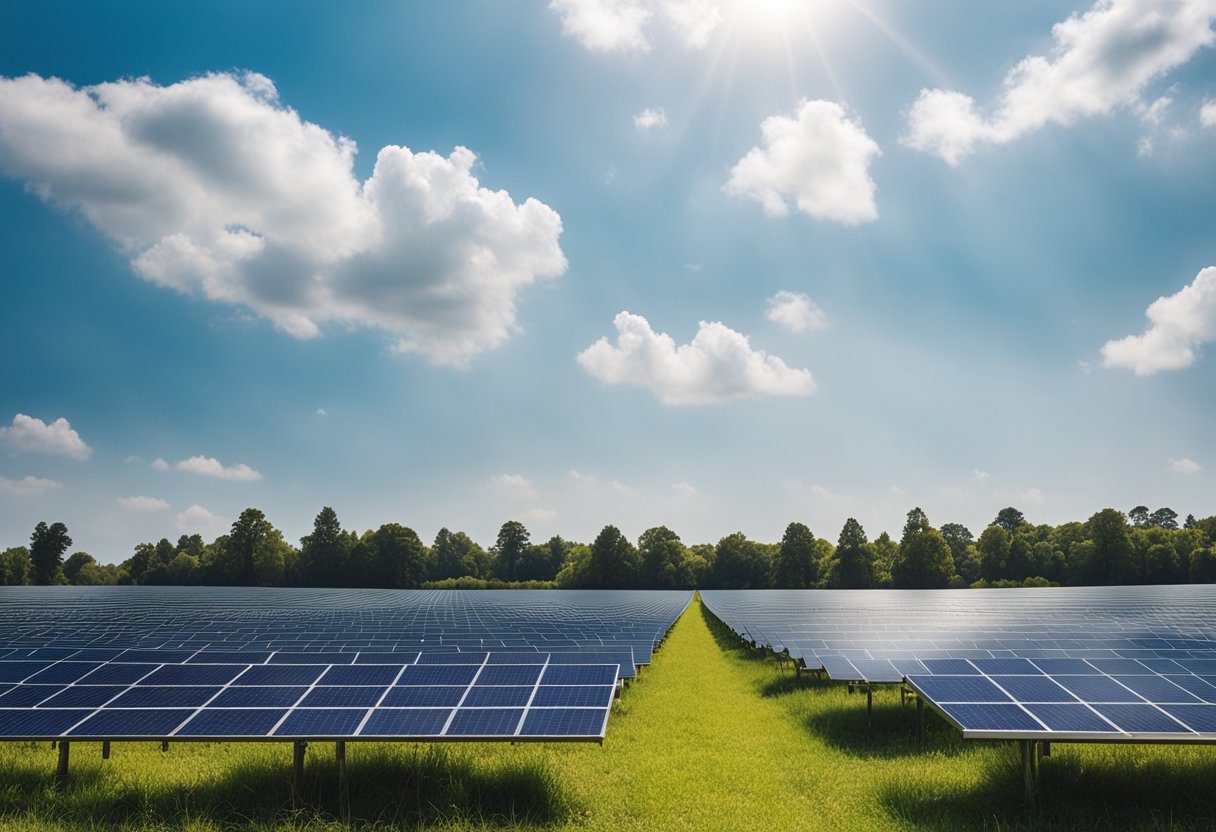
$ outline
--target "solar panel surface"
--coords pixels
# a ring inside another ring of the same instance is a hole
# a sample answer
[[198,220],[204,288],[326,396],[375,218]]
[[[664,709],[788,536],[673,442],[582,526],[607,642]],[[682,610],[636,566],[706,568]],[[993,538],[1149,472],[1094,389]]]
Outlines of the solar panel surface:
[[692,597],[688,592],[577,591],[429,591],[18,587],[0,587],[0,739],[258,739],[531,740],[602,739],[613,697],[621,680],[635,675]]
[[824,670],[831,678],[864,683],[905,682],[969,738],[1145,742],[1216,742],[1216,586],[1157,586],[944,591],[772,591],[716,590],[701,593],[708,608],[740,636]]

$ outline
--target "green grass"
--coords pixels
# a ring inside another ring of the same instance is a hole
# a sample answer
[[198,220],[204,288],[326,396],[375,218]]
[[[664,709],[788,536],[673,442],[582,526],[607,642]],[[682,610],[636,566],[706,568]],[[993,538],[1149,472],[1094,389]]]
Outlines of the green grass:
[[[1044,800],[1037,810],[1023,805],[1019,764],[1012,744],[967,742],[932,717],[923,746],[917,741],[915,711],[889,689],[876,693],[873,723],[867,727],[864,699],[835,684],[795,676],[736,640],[695,602],[671,632],[655,660],[616,702],[605,745],[348,745],[350,823],[360,828],[654,830],[959,830],[1216,829],[1216,751],[1210,748],[1057,745],[1043,765]],[[114,744],[111,760],[102,762],[98,744],[73,743],[72,784],[60,793],[50,786],[56,755],[47,744],[0,744],[0,828],[345,829],[331,745],[317,744],[309,748],[304,793],[294,801],[290,785],[290,745],[174,743],[166,754],[155,744]]]

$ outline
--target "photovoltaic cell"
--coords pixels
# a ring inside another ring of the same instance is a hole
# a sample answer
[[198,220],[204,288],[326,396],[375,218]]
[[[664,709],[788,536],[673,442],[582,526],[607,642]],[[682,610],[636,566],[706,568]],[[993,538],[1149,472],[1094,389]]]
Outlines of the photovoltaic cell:
[[195,712],[191,709],[130,709],[112,710],[107,709],[98,711],[68,733],[73,737],[94,737],[104,739],[114,739],[128,737],[139,737],[158,738],[167,736]]
[[315,738],[351,736],[366,714],[366,709],[307,709],[292,711],[274,732],[275,736],[284,737]]
[[449,709],[415,708],[407,709],[379,708],[374,710],[360,732],[360,736],[439,736],[453,711]]
[[607,716],[607,709],[583,708],[563,708],[559,709],[533,709],[528,711],[519,734],[526,736],[580,736],[602,734]]
[[287,711],[280,709],[246,709],[233,710],[217,709],[202,710],[179,729],[175,736],[224,737],[265,737],[285,715]]
[[456,736],[497,736],[514,734],[523,714],[523,709],[477,708],[461,708],[455,714],[446,734]]

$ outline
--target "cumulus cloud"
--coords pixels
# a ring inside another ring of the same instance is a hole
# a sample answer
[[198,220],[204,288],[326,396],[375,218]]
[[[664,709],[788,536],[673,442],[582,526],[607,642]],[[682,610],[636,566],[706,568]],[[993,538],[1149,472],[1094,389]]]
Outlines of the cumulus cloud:
[[145,496],[132,496],[130,497],[120,497],[117,501],[120,506],[129,510],[142,511],[156,511],[165,510],[170,507],[168,502],[160,498],[149,497]]
[[178,470],[197,475],[232,481],[258,481],[262,479],[261,473],[243,463],[225,467],[218,459],[197,455],[181,461],[174,466]]
[[588,50],[607,53],[615,52],[632,53],[646,52],[652,47],[648,34],[656,21],[663,24],[688,46],[696,48],[704,47],[723,19],[718,0],[551,0],[548,8],[560,18],[564,34],[576,39]]
[[633,117],[633,121],[635,128],[645,131],[658,127],[666,126],[667,122],[667,118],[663,108],[654,109],[648,108]]
[[752,348],[746,336],[718,322],[700,322],[699,331],[691,343],[678,346],[668,334],[653,332],[646,318],[623,311],[613,319],[618,336],[615,347],[605,336],[578,355],[578,362],[586,372],[606,385],[629,384],[651,390],[664,405],[712,405],[761,396],[807,396],[817,388],[809,370],[789,368],[780,358]]
[[148,465],[153,469],[159,471],[166,471],[170,470],[172,466],[164,459],[158,457]]
[[1173,472],[1183,474],[1196,474],[1202,470],[1200,465],[1191,459],[1183,457],[1179,459],[1169,458],[1169,466]]
[[161,87],[146,79],[125,80],[78,89],[61,80],[34,75],[0,80],[0,172],[26,182],[30,190],[48,203],[81,215],[127,254],[137,275],[158,285],[251,309],[296,338],[318,337],[324,326],[372,328],[390,334],[397,352],[418,353],[435,364],[462,365],[479,352],[500,346],[516,328],[516,296],[524,286],[563,274],[567,264],[557,241],[563,228],[557,212],[533,198],[517,204],[507,192],[483,188],[473,172],[477,156],[460,146],[448,156],[390,145],[379,150],[372,176],[361,183],[353,174],[356,143],[306,121],[279,101],[273,83],[263,75],[220,73]]
[[222,534],[227,530],[228,524],[224,519],[199,505],[194,504],[176,516],[176,525],[179,531],[188,534],[199,534],[209,536]]
[[826,314],[808,295],[783,290],[768,299],[768,308],[766,312],[766,318],[791,332],[797,333],[822,330],[828,326]]
[[1209,100],[1202,105],[1199,112],[1200,122],[1205,127],[1216,127],[1216,100]]
[[538,495],[534,484],[521,474],[502,474],[493,476],[488,479],[487,484],[490,488],[515,499],[535,499]]
[[876,219],[878,215],[875,199],[876,186],[869,173],[870,160],[882,154],[879,146],[838,103],[819,100],[802,100],[794,116],[776,115],[765,119],[761,125],[764,147],[753,147],[732,169],[725,189],[730,195],[758,200],[770,216],[786,216],[791,201],[798,210],[812,217],[852,225]]
[[1213,0],[1099,0],[1088,10],[1053,26],[1054,49],[1050,57],[1034,55],[1024,58],[1004,77],[1004,89],[987,116],[979,111],[973,98],[957,90],[923,89],[910,111],[908,132],[902,141],[910,147],[940,156],[952,166],[984,144],[1004,144],[1051,123],[1068,126],[1080,118],[1107,115],[1120,106],[1137,105],[1142,91],[1152,81],[1187,62],[1201,47],[1211,45],[1216,37],[1209,26],[1216,10]]
[[1216,267],[1208,267],[1200,271],[1192,283],[1173,295],[1159,298],[1148,307],[1146,313],[1151,324],[1143,333],[1109,341],[1102,347],[1104,366],[1130,369],[1138,376],[1148,375],[1165,370],[1175,370],[1187,367],[1193,363],[1202,344],[1216,339]]
[[18,480],[13,480],[0,475],[0,493],[4,493],[19,496],[35,496],[43,494],[51,490],[63,488],[63,484],[54,480],[39,478],[32,476],[26,476]]
[[94,451],[81,438],[65,418],[59,418],[48,424],[39,419],[18,412],[13,418],[11,426],[0,427],[0,443],[17,451],[67,456],[81,461],[88,460]]
[[315,415],[322,417],[329,416],[328,411],[324,408],[316,408]]

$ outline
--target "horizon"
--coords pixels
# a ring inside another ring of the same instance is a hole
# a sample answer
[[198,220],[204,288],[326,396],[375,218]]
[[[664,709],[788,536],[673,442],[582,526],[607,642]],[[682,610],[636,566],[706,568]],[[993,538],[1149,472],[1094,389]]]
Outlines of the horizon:
[[664,524],[691,546],[737,532],[770,543],[793,521],[834,543],[847,517],[896,538],[909,508],[978,533],[1007,505],[1036,525],[1083,521],[1103,508],[1171,507],[1180,517],[1216,515],[1216,364],[1204,348],[1216,339],[1216,40],[1211,3],[1110,0],[989,8],[948,0],[915,9],[888,0],[750,4],[741,0],[554,0],[516,7],[474,1],[410,8],[379,0],[351,8],[228,3],[82,8],[59,1],[0,8],[0,451],[0,548],[26,545],[37,521],[66,523],[77,549],[118,564],[142,541],[225,534],[244,507],[259,507],[293,545],[327,504],[350,530],[399,521],[429,543],[443,526],[489,546],[504,520],[520,520],[538,542],[555,535],[587,543],[608,523],[630,538]]

